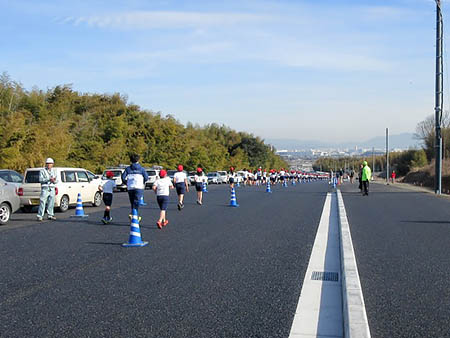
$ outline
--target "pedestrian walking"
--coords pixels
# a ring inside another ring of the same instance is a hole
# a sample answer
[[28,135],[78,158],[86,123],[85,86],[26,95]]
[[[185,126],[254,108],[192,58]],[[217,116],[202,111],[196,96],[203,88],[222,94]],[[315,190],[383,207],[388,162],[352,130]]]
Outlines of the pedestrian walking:
[[113,198],[113,192],[116,187],[116,184],[114,178],[114,173],[111,171],[107,171],[106,174],[106,181],[101,185],[99,185],[99,191],[103,192],[103,201],[105,205],[104,217],[102,218],[102,222],[105,224],[110,223],[112,220],[111,213],[111,209]]
[[394,185],[395,183],[396,177],[396,173],[394,170],[391,174],[391,180]]
[[206,177],[203,172],[202,168],[198,167],[197,170],[196,174],[194,177],[196,190],[197,192],[197,203],[198,205],[202,205],[203,189],[203,185],[206,181],[205,180]]
[[130,159],[131,165],[126,168],[122,175],[122,181],[126,182],[131,209],[131,213],[133,209],[139,210],[140,201],[143,196],[145,187],[145,183],[148,179],[148,175],[145,170],[139,163],[140,156],[136,154],[131,154]]
[[186,173],[183,171],[183,167],[182,165],[178,165],[177,170],[178,170],[174,175],[174,182],[176,189],[178,197],[178,205],[177,203],[178,210],[180,210],[184,208],[184,194],[189,191],[189,187]]
[[159,172],[160,179],[155,182],[153,186],[153,190],[155,191],[158,205],[160,209],[160,215],[157,224],[158,228],[161,229],[169,223],[168,218],[167,220],[166,214],[169,202],[169,197],[170,189],[173,189],[174,187],[169,177],[167,177],[167,173],[164,169]]
[[362,182],[364,190],[363,195],[367,196],[369,193],[369,181],[370,181],[372,176],[370,167],[368,165],[367,161],[364,161],[363,163],[362,176]]
[[39,181],[41,185],[40,202],[37,217],[37,221],[42,221],[46,211],[47,213],[47,218],[50,220],[56,220],[54,214],[55,192],[55,187],[56,183],[58,183],[55,169],[53,169],[54,164],[54,160],[51,158],[47,158],[46,161],[45,168],[40,170],[39,177]]
[[354,182],[354,177],[355,173],[353,169],[350,171],[350,183],[353,184]]

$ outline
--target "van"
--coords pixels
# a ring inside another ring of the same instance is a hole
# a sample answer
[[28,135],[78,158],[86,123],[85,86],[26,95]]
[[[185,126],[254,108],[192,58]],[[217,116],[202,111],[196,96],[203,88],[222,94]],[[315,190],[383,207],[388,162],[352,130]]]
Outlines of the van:
[[[59,211],[64,212],[68,210],[69,206],[76,205],[78,193],[81,193],[82,203],[92,203],[92,205],[97,207],[101,205],[102,199],[102,195],[98,188],[101,183],[100,177],[85,169],[81,168],[76,168],[54,167],[58,182],[56,185],[55,207],[59,209]],[[28,168],[25,173],[23,183],[18,191],[20,199],[20,204],[24,212],[31,212],[33,207],[39,205],[40,199],[41,185],[39,181],[39,177],[40,171],[45,168]]]

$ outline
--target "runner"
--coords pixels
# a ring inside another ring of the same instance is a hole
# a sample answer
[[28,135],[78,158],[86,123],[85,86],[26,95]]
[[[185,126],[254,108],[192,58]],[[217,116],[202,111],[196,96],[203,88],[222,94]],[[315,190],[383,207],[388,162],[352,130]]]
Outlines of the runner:
[[205,181],[205,176],[203,172],[202,168],[198,167],[197,170],[196,174],[194,177],[197,194],[197,203],[198,205],[202,205],[202,200],[203,194],[202,192],[203,188],[203,184]]
[[235,178],[235,174],[234,169],[235,171],[234,167],[230,167],[229,179],[230,189],[233,189],[234,188]]
[[185,192],[189,192],[189,187],[186,173],[183,170],[183,166],[179,164],[177,168],[178,172],[174,174],[174,182],[178,196],[178,210],[180,210],[184,208],[184,196]]
[[[143,196],[145,187],[145,183],[148,179],[148,175],[144,168],[138,163],[140,158],[140,156],[136,154],[132,154],[130,157],[131,165],[126,168],[122,174],[122,181],[126,182],[129,198],[131,210],[131,213],[133,209],[139,210],[140,201]],[[129,216],[131,219],[131,214]]]
[[102,218],[102,222],[105,224],[110,223],[112,220],[111,213],[111,209],[113,198],[113,192],[116,185],[114,178],[114,174],[112,171],[108,171],[107,170],[106,175],[107,180],[101,185],[99,185],[98,189],[103,192],[103,201],[105,205],[104,217]]
[[166,217],[166,213],[168,206],[170,189],[173,189],[174,187],[169,177],[167,177],[167,173],[164,169],[159,172],[160,179],[155,182],[152,189],[156,192],[157,200],[160,210],[160,214],[158,222],[157,220],[157,225],[160,230],[162,227],[167,225],[169,222]]

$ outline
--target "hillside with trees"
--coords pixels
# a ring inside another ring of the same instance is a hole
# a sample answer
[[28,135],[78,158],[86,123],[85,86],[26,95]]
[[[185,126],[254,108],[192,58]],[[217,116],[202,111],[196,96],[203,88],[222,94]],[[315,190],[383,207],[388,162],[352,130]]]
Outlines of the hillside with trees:
[[102,171],[105,167],[129,162],[129,153],[137,153],[141,155],[141,163],[146,166],[159,165],[168,168],[174,168],[181,162],[189,171],[199,166],[209,171],[214,170],[226,169],[232,166],[238,169],[246,168],[253,169],[258,167],[273,168],[287,167],[286,163],[276,154],[274,149],[260,138],[245,132],[239,132],[222,125],[213,124],[202,126],[190,124],[184,125],[170,115],[166,116],[142,109],[137,105],[127,102],[127,97],[119,94],[93,94],[74,91],[69,85],[58,86],[44,91],[36,87],[29,91],[25,90],[22,85],[10,79],[4,72],[0,77],[0,168],[11,168],[22,172],[29,167],[42,166],[46,157],[53,157],[58,166],[79,166],[98,172]]

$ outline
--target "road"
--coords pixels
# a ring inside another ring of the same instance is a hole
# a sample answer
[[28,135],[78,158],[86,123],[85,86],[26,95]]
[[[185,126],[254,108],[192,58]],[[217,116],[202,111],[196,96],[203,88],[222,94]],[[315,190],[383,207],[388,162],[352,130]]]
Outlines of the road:
[[[0,337],[288,337],[293,320],[325,200],[330,188],[325,181],[286,187],[273,187],[273,194],[267,194],[264,187],[241,187],[236,190],[239,208],[228,208],[230,194],[227,186],[210,186],[202,207],[195,204],[195,191],[186,195],[186,207],[181,212],[176,209],[176,195],[172,192],[168,215],[169,225],[160,231],[155,225],[159,213],[153,192],[146,191],[145,198],[149,205],[140,209],[142,238],[151,244],[142,248],[124,248],[120,245],[128,240],[129,231],[127,193],[115,193],[113,208],[114,224],[101,225],[102,208],[85,207],[88,220],[78,221],[69,218],[74,209],[65,214],[57,214],[57,222],[36,223],[33,214],[16,214],[8,225],[0,228]],[[450,275],[450,201],[425,193],[402,190],[392,186],[372,185],[370,197],[362,197],[355,187],[347,183],[340,187],[348,216],[372,337],[449,337],[450,299],[449,283]]]
[[168,215],[169,225],[160,231],[155,224],[159,212],[152,192],[146,191],[145,198],[150,204],[140,210],[142,216],[141,229],[143,239],[151,243],[143,248],[123,248],[119,246],[128,239],[129,229],[128,215],[129,209],[126,193],[116,193],[113,207],[114,224],[105,226],[98,223],[102,215],[100,208],[84,208],[90,220],[76,221],[66,218],[73,209],[66,215],[57,214],[59,221],[40,223],[33,221],[34,215],[17,214],[5,230],[0,231],[0,253],[3,263],[0,268],[0,332],[3,337],[288,337],[328,186],[325,182],[286,188],[275,187],[272,194],[266,194],[263,187],[238,188],[237,193],[239,208],[228,208],[230,196],[227,186],[210,186],[202,207],[195,204],[195,191],[187,194],[185,209],[180,212],[176,209],[175,194],[172,194]]

